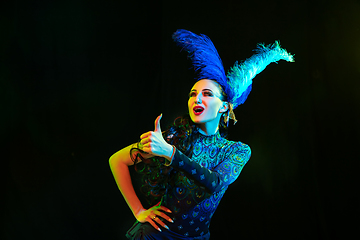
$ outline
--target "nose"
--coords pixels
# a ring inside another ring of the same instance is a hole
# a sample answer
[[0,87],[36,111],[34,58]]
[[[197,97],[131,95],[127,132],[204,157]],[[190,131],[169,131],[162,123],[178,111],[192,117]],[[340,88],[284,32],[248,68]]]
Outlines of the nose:
[[196,97],[196,101],[195,102],[199,104],[200,103],[202,103],[202,99],[201,94],[200,92]]

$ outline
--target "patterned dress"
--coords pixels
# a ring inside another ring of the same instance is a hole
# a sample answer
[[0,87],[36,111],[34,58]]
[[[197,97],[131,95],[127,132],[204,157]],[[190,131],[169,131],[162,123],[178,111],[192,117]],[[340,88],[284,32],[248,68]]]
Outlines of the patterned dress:
[[[220,136],[219,132],[210,136],[203,135],[200,133],[194,144],[194,148],[191,159],[176,149],[175,154],[170,166],[173,167],[171,181],[166,193],[162,198],[161,205],[170,209],[173,213],[167,215],[173,219],[175,223],[168,223],[164,220],[170,230],[162,229],[161,233],[156,230],[147,223],[148,228],[143,228],[140,230],[144,236],[141,238],[134,237],[136,231],[139,232],[139,227],[130,229],[127,236],[132,239],[209,239],[210,234],[209,229],[211,219],[218,205],[229,185],[235,181],[239,175],[242,169],[249,159],[251,154],[249,146],[240,142],[230,141]],[[158,235],[160,237],[151,237],[152,234]],[[150,236],[144,237],[147,233]],[[131,236],[131,230],[134,230]],[[146,225],[137,223],[139,225]],[[161,236],[167,236],[162,238]]]

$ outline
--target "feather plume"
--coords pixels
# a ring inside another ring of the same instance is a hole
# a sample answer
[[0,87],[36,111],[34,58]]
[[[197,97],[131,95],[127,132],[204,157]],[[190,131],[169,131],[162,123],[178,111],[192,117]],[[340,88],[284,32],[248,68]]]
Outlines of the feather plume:
[[223,88],[223,91],[227,94],[229,99],[233,97],[232,91],[229,87],[225,73],[222,61],[215,47],[210,38],[203,34],[197,35],[187,30],[179,29],[173,35],[173,39],[177,45],[181,47],[188,52],[188,56],[192,61],[192,63],[197,74],[197,79],[209,79],[217,81]]
[[286,50],[281,48],[278,41],[274,42],[276,43],[265,46],[264,44],[259,44],[255,50],[256,54],[255,54],[240,64],[237,61],[235,64],[230,70],[227,75],[229,87],[234,90],[233,98],[228,100],[233,104],[234,109],[239,105],[244,103],[251,90],[252,83],[252,79],[258,74],[266,68],[266,66],[273,62],[277,63],[276,62],[280,60],[285,60],[289,62],[294,62],[293,55],[289,54]]
[[271,63],[283,60],[290,62],[294,61],[293,55],[289,54],[286,50],[281,48],[279,42],[265,46],[264,44],[258,44],[255,50],[255,54],[241,63],[236,62],[226,76],[225,73],[222,61],[215,47],[210,38],[202,34],[198,35],[183,29],[179,29],[172,36],[177,45],[188,52],[188,56],[192,61],[192,63],[197,74],[197,79],[209,79],[214,80],[220,84],[227,96],[227,101],[233,104],[233,109],[245,102],[252,88],[252,79],[263,70]]

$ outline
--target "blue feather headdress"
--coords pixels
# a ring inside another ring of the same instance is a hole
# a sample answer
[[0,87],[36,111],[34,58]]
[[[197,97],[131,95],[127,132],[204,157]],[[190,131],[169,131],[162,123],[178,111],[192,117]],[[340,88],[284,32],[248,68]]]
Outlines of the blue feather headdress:
[[236,62],[234,66],[230,70],[226,76],[223,65],[218,53],[210,38],[203,34],[197,35],[187,30],[179,29],[173,35],[174,41],[181,47],[187,51],[189,56],[198,75],[197,80],[208,79],[214,80],[221,85],[228,98],[228,102],[232,104],[232,108],[234,109],[245,102],[251,90],[252,84],[252,80],[255,76],[266,68],[266,66],[273,62],[276,62],[280,60],[285,60],[289,62],[294,62],[293,56],[284,49],[281,48],[279,42],[265,46],[264,44],[259,44],[255,50],[255,54],[241,63]]

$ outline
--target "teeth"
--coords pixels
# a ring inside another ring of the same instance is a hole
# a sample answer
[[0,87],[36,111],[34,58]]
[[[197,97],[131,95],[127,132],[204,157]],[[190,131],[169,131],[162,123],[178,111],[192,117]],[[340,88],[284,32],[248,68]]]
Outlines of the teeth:
[[204,108],[203,108],[199,106],[195,106],[193,109],[194,112],[196,113],[200,113],[204,111]]

